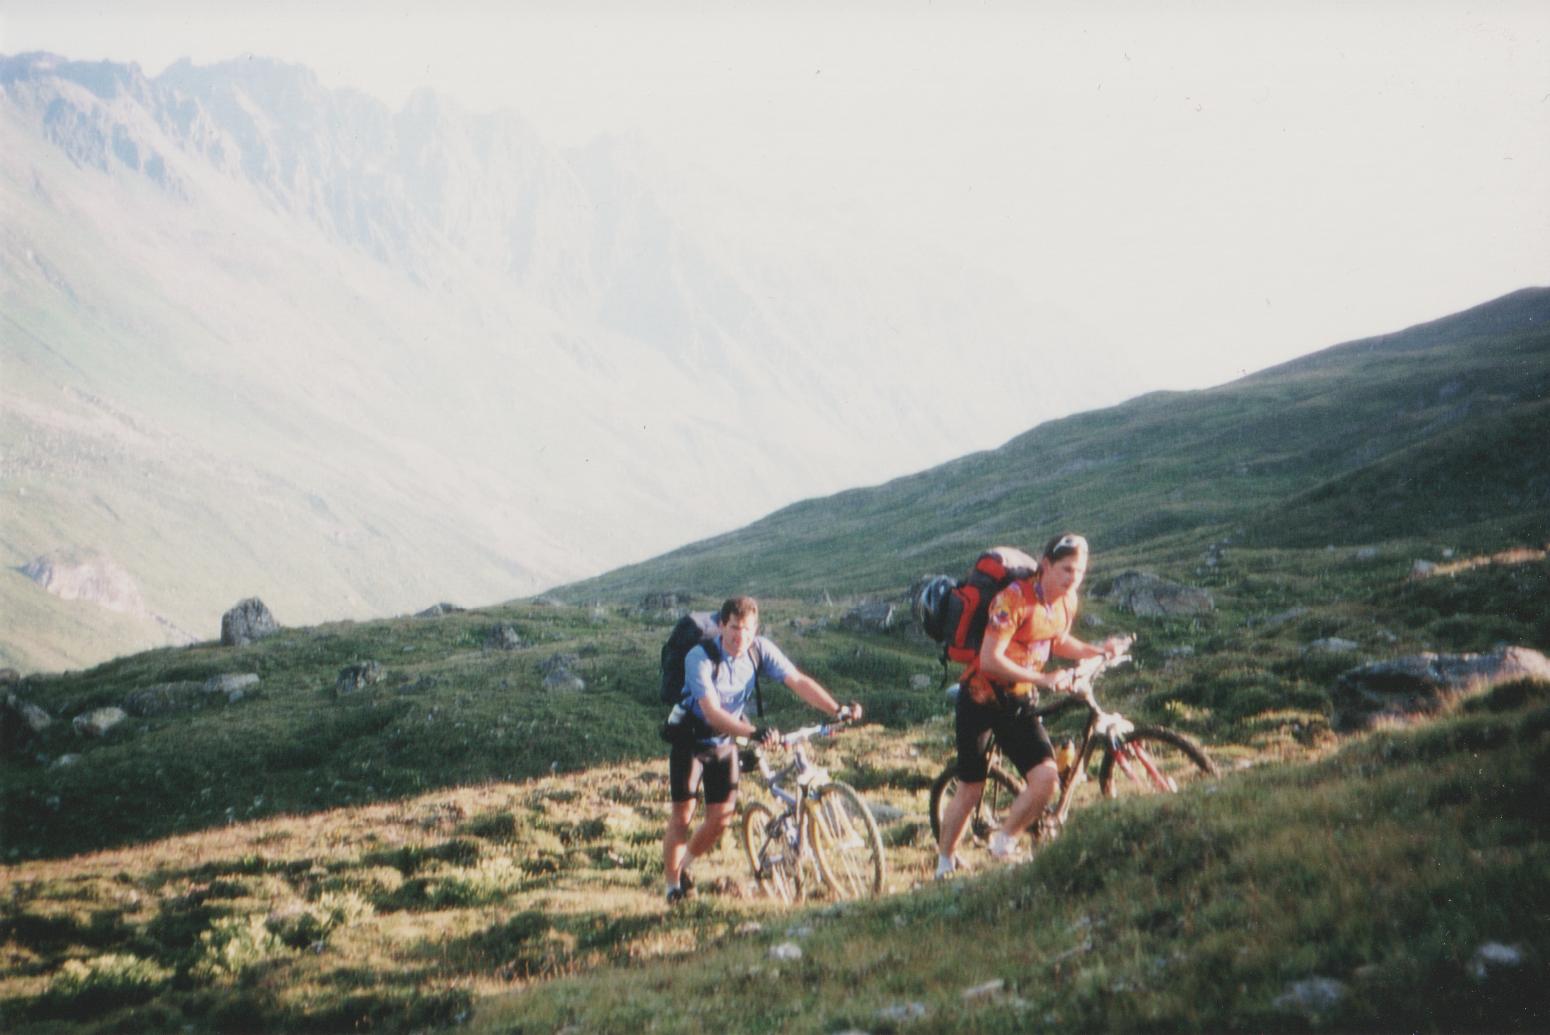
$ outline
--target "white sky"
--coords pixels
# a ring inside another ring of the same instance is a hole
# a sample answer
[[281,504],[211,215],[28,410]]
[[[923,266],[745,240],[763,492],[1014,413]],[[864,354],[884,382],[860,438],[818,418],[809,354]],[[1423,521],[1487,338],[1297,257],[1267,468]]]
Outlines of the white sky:
[[0,53],[47,49],[71,58],[137,61],[152,76],[183,55],[203,64],[253,52],[309,65],[328,86],[355,86],[396,107],[420,85],[451,95],[473,111],[514,108],[555,144],[579,143],[603,131],[639,135],[691,174],[727,177],[778,211],[869,215],[1000,270],[1088,323],[1133,356],[1127,384],[1177,388],[1211,385],[1307,351],[1444,315],[1529,284],[1550,284],[1550,2],[1274,2],[994,3],[830,0],[550,2],[221,2],[217,0],[0,0]]

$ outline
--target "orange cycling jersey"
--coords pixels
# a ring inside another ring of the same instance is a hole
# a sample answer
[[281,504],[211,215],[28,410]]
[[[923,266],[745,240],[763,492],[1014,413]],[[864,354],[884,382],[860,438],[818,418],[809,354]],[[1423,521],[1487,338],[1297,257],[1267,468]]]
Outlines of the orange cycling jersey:
[[[985,639],[1010,637],[1005,653],[1008,661],[1041,671],[1049,658],[1053,641],[1069,632],[1074,617],[1072,605],[1065,596],[1049,604],[1044,603],[1033,578],[1010,583],[990,603]],[[1025,698],[1032,695],[1034,684],[1027,682],[1008,684],[993,680],[979,671],[979,659],[975,658],[966,668],[963,681],[968,688],[972,700],[983,705],[992,703],[999,697]]]

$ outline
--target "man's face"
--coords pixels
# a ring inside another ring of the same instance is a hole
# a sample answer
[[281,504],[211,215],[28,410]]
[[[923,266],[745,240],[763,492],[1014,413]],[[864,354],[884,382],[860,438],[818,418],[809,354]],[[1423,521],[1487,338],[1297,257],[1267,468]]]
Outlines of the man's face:
[[738,657],[751,645],[758,633],[758,619],[756,614],[744,617],[734,616],[721,625],[721,642],[724,654],[730,658]]

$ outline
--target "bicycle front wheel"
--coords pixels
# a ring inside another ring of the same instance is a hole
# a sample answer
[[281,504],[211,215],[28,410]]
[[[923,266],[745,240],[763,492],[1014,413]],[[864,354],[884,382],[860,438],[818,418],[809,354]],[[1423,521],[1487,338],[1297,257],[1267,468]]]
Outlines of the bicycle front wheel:
[[821,874],[838,899],[851,899],[881,894],[886,868],[883,844],[875,819],[864,802],[853,788],[841,782],[829,782],[816,791],[809,815],[810,841]]
[[752,803],[744,814],[741,829],[742,840],[747,857],[760,890],[766,895],[786,903],[796,902],[800,894],[795,844],[789,816],[777,817],[771,809],[762,803]]
[[[997,764],[990,767],[979,804],[969,818],[963,834],[973,843],[984,846],[992,832],[996,830],[1021,789],[1021,784]],[[930,793],[929,810],[933,840],[940,844],[944,812],[948,803],[958,791],[957,764],[950,763],[936,778]]]
[[1202,748],[1187,736],[1162,727],[1137,726],[1124,740],[1117,750],[1106,746],[1099,774],[1100,788],[1105,798],[1176,792],[1190,783],[1218,775],[1216,767]]

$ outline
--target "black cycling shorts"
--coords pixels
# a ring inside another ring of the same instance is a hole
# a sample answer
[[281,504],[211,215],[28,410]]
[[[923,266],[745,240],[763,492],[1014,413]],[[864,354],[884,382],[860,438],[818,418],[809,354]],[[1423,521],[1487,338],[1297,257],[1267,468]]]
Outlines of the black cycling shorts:
[[671,800],[676,803],[694,799],[703,783],[706,804],[721,804],[731,800],[738,785],[740,773],[737,747],[732,741],[719,744],[701,745],[694,742],[674,743],[670,755],[670,778]]
[[1032,715],[1015,713],[995,703],[984,705],[973,702],[966,688],[958,694],[955,721],[958,779],[963,782],[976,783],[985,781],[988,775],[986,751],[989,736],[993,731],[1000,751],[1023,776],[1044,760],[1055,758],[1053,745],[1041,721]]

